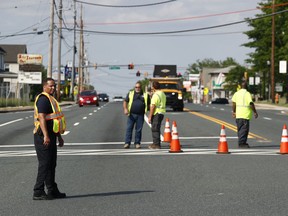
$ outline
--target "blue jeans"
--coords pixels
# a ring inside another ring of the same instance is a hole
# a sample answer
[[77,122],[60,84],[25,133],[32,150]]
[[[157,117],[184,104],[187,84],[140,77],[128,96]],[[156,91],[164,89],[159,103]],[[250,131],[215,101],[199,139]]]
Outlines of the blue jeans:
[[136,125],[135,128],[135,140],[134,144],[141,144],[142,132],[142,130],[144,122],[144,114],[134,114],[130,113],[127,120],[127,127],[126,131],[125,144],[131,144],[132,136],[134,125]]

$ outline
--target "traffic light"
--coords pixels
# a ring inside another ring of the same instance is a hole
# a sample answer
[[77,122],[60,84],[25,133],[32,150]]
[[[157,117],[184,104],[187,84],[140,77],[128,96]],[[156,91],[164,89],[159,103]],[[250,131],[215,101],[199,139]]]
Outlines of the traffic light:
[[141,74],[139,70],[138,70],[136,74],[136,75],[138,78]]
[[134,64],[132,63],[128,65],[128,68],[129,70],[134,69]]

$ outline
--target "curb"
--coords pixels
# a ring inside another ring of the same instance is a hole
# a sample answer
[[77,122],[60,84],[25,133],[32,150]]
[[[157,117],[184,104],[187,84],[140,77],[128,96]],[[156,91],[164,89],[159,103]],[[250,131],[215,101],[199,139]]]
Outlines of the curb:
[[[31,111],[35,110],[34,109],[34,107],[32,106],[21,106],[17,107],[6,107],[0,108],[0,113],[15,112]],[[61,108],[62,107],[75,104],[75,102],[62,102],[64,103],[60,103]]]

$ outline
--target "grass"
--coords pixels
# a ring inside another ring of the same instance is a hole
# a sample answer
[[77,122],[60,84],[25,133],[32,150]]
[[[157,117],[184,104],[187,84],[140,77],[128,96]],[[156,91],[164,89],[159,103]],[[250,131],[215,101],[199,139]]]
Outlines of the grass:
[[11,98],[5,99],[7,98],[0,98],[0,107],[12,107],[25,106],[29,106],[33,105],[33,102],[27,102],[26,100]]
[[258,101],[255,103],[264,104],[269,104],[273,105],[280,106],[288,107],[288,103],[286,103],[286,97],[281,97],[280,96],[279,101],[278,105],[277,103],[272,103],[272,100],[268,100]]

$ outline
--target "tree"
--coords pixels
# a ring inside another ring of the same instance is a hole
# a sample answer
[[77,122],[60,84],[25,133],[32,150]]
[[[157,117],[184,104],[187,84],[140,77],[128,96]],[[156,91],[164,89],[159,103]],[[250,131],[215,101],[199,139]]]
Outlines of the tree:
[[229,73],[226,75],[225,84],[225,89],[232,92],[232,93],[236,92],[239,84],[241,84],[242,79],[243,81],[244,73],[248,70],[244,67],[239,65],[238,64],[235,68],[231,69]]
[[210,58],[207,58],[201,61],[199,60],[196,61],[196,63],[194,63],[188,67],[187,71],[192,74],[199,74],[202,70],[204,67],[213,68],[222,68],[227,67],[233,65],[238,65],[238,64],[233,58],[229,57],[227,57],[226,60],[222,61],[216,61]]
[[[266,16],[271,15],[272,11],[272,0],[269,0],[265,3],[259,3],[259,8],[261,8],[262,13],[255,16],[258,19],[251,20],[247,20],[248,24],[252,29],[244,33],[247,35],[250,41],[242,45],[246,47],[253,48],[254,52],[251,52],[248,59],[246,61],[252,65],[252,70],[255,72],[260,72],[262,75],[262,89],[264,97],[265,95],[265,89],[267,85],[270,81],[270,68],[272,44],[272,39],[271,35],[272,29],[272,16]],[[288,14],[284,11],[288,9],[287,0],[275,0],[275,13],[280,13],[275,15],[275,45],[274,50],[275,54],[274,59],[275,65],[274,69],[275,73],[275,82],[280,82],[287,86],[287,77],[285,80],[285,75],[278,73],[279,69],[279,60],[287,60],[288,46],[288,33],[287,29],[288,21]],[[286,13],[281,13],[283,11]]]

